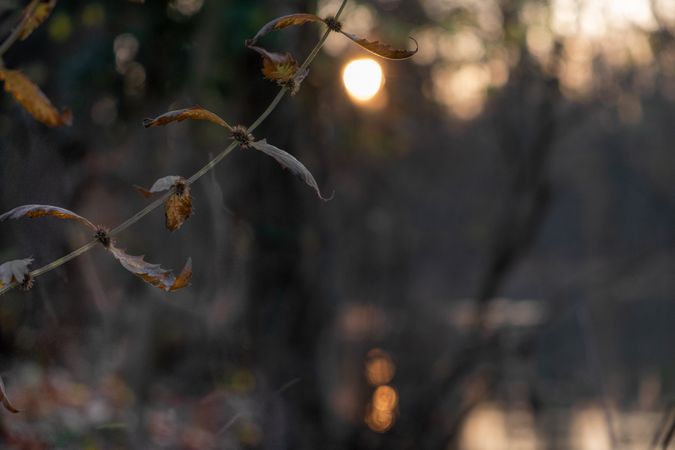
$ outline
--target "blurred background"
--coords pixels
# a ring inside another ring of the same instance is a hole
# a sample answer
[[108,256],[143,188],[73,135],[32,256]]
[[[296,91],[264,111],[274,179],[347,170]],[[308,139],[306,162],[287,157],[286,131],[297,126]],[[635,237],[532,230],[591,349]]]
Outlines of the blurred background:
[[[192,287],[167,295],[126,272],[100,247],[38,279],[32,292],[10,291],[0,302],[0,372],[19,414],[0,413],[0,448],[117,449],[641,449],[666,447],[672,440],[675,391],[675,152],[675,2],[671,0],[350,0],[343,18],[345,30],[405,48],[419,41],[419,53],[407,61],[349,62],[372,57],[340,35],[331,36],[296,97],[288,97],[255,134],[301,159],[333,201],[323,203],[301,182],[259,152],[238,150],[193,186],[195,214],[178,232],[167,232],[161,208],[118,237],[118,246],[177,270],[190,255],[195,265]],[[118,0],[60,1],[47,23],[4,55],[5,66],[26,72],[58,106],[74,110],[73,127],[50,129],[35,121],[5,93],[0,106],[0,211],[29,203],[60,205],[112,228],[148,204],[131,185],[150,186],[159,176],[193,174],[230,142],[221,127],[194,122],[144,130],[141,119],[198,103],[233,123],[250,124],[274,97],[278,87],[262,79],[260,57],[242,44],[269,20],[293,12],[335,13],[340,1],[148,0],[143,4]],[[0,261],[34,256],[37,268],[69,252],[92,238],[76,224],[41,218],[1,224]],[[317,24],[310,24],[264,37],[263,46],[304,58],[323,32]],[[24,2],[1,1],[2,33],[9,33]]]

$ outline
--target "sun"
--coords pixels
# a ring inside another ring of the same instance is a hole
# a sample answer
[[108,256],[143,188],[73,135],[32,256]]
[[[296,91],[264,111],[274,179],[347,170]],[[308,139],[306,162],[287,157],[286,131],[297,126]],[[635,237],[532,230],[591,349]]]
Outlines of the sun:
[[384,78],[380,64],[371,58],[355,59],[348,63],[343,70],[343,82],[347,91],[352,98],[359,102],[366,102],[374,98],[380,90],[383,84]]

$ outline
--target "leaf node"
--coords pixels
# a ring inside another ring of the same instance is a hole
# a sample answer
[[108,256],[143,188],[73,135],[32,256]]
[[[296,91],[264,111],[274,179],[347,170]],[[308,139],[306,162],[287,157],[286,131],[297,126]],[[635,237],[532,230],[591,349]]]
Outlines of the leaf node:
[[331,31],[339,33],[342,29],[342,23],[334,17],[332,16],[328,16],[323,20],[326,25]]
[[231,138],[237,142],[242,148],[247,149],[251,147],[254,140],[254,138],[252,134],[248,132],[248,129],[242,125],[238,125],[232,128]]
[[102,227],[99,227],[96,231],[93,238],[103,245],[106,249],[110,248],[112,241],[110,236],[108,230]]

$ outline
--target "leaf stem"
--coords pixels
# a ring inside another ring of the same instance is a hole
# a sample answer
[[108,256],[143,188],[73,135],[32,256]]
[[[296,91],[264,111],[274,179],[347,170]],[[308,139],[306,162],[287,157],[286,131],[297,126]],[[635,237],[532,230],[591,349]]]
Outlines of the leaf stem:
[[24,11],[23,16],[20,21],[10,34],[0,46],[0,58],[4,55],[19,38],[23,30],[26,23],[30,18],[37,7],[40,1],[41,0],[32,0],[31,2]]
[[[130,218],[109,232],[110,236],[114,236],[126,230],[163,204],[166,199],[170,196],[172,192],[167,192]],[[95,239],[76,250],[34,271],[30,275],[35,278],[57,268],[92,249],[99,243]],[[209,172],[230,153],[238,146],[238,142],[232,142],[229,146],[188,179],[188,183],[192,184]],[[274,111],[287,92],[288,88],[282,87],[268,107],[247,130],[252,131],[262,124],[267,117]],[[318,54],[332,30],[327,29],[302,65],[300,71],[308,68]],[[9,44],[11,36],[0,46],[0,56],[6,51],[17,38],[19,33],[15,31],[12,35],[17,34]],[[19,285],[19,284],[15,282],[0,288],[0,296]],[[348,0],[343,1],[335,17],[337,19],[343,11]],[[37,6],[38,0],[34,0],[29,7]],[[21,25],[16,28],[20,30],[23,20]]]

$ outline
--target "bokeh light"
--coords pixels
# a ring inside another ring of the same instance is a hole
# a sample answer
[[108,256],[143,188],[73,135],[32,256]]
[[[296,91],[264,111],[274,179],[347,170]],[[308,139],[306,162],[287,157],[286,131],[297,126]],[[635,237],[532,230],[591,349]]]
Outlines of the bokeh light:
[[393,425],[395,421],[398,408],[398,392],[391,386],[386,385],[378,387],[374,392],[371,401],[368,405],[365,421],[369,428],[375,432],[382,433],[390,429]]
[[351,61],[345,67],[343,71],[343,79],[344,85],[351,98],[358,102],[366,102],[374,98],[380,90],[384,82],[384,78],[381,65],[371,58],[364,58]]
[[366,377],[369,383],[374,386],[380,386],[388,383],[393,379],[395,372],[395,366],[390,355],[387,352],[380,349],[373,349],[368,352],[365,371]]

